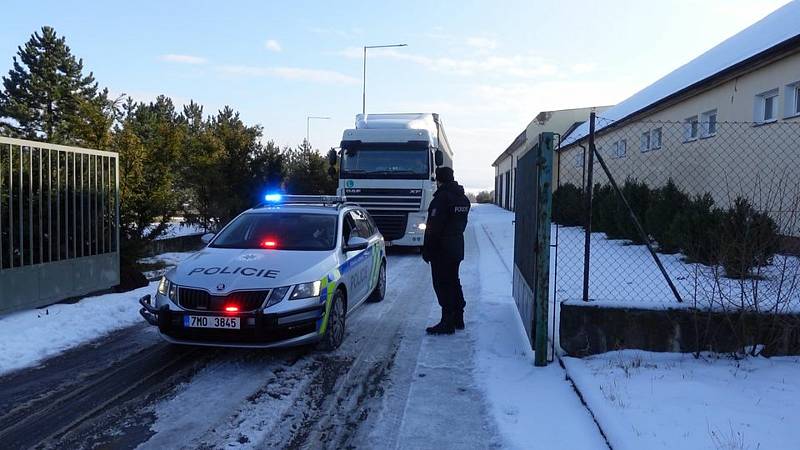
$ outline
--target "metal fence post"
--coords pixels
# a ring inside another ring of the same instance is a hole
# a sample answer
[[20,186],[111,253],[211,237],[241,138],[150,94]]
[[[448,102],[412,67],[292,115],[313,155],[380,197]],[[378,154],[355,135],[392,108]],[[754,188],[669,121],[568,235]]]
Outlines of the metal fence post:
[[547,366],[548,340],[548,309],[551,221],[554,133],[541,133],[539,136],[537,166],[537,207],[536,230],[537,234],[536,243],[536,264],[537,268],[535,292],[535,321],[536,325],[535,352],[535,366]]
[[590,255],[591,257],[592,207],[593,180],[594,150],[595,127],[596,113],[591,111],[589,121],[589,129],[588,144],[589,148],[588,155],[588,160],[584,160],[586,175],[586,186],[585,190],[586,202],[586,219],[585,228],[584,251],[583,284],[583,301],[588,303],[589,299]]

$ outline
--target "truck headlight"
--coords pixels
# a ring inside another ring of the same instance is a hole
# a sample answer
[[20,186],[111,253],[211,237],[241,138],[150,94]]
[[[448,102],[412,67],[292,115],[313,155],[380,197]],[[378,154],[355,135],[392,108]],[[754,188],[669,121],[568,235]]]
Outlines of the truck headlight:
[[280,302],[284,297],[289,290],[290,286],[285,286],[287,287],[274,288],[270,294],[266,303],[265,308],[276,304]]
[[319,280],[313,282],[305,283],[296,285],[293,290],[289,300],[294,300],[307,298],[318,297],[320,293],[321,282]]
[[426,230],[426,223],[419,223],[416,228],[422,231]]

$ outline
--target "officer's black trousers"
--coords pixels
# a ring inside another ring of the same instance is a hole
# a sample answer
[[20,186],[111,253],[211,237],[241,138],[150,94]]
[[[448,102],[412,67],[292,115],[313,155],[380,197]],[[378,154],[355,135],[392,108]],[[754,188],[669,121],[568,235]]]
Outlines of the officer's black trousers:
[[460,261],[455,259],[439,258],[434,258],[430,261],[432,276],[432,282],[439,304],[442,309],[442,317],[446,320],[452,320],[453,315],[462,313],[465,305],[463,292],[459,277],[459,271]]

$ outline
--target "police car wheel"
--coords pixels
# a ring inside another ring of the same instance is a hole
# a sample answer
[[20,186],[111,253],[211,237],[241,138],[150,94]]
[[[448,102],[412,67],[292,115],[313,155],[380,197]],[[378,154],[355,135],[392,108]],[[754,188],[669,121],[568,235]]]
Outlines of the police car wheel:
[[345,331],[345,323],[346,317],[344,301],[344,297],[341,290],[337,290],[332,298],[332,302],[327,324],[327,330],[319,343],[319,349],[326,351],[330,351],[334,350],[340,346],[344,339]]
[[383,300],[385,296],[386,288],[386,263],[382,262],[379,272],[378,280],[376,286],[370,296],[368,300],[370,302],[379,302]]

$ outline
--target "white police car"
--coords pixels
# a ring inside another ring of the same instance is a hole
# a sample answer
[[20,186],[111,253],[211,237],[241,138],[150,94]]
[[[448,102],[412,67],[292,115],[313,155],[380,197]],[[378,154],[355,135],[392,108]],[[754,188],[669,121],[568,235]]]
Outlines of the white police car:
[[181,263],[162,278],[154,299],[149,295],[142,297],[140,314],[152,325],[157,326],[162,336],[172,343],[238,347],[277,347],[317,342],[320,348],[331,350],[340,346],[345,334],[346,316],[365,301],[381,301],[386,290],[386,261],[384,240],[368,213],[361,207],[346,203],[343,198],[330,196],[290,196],[268,195],[265,204],[246,211],[234,219],[215,236],[204,236],[207,246]]

